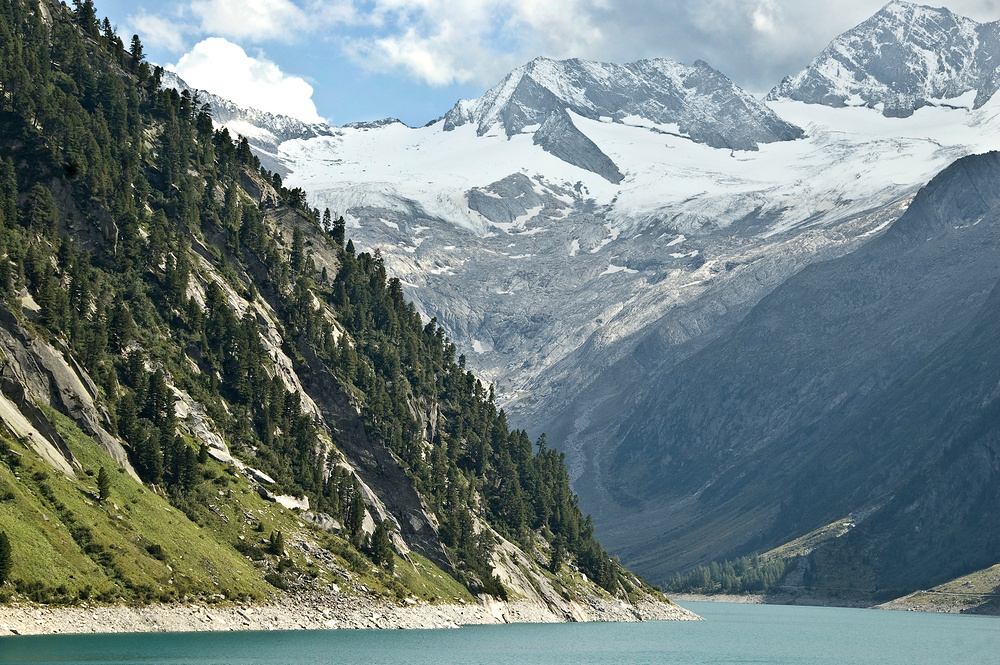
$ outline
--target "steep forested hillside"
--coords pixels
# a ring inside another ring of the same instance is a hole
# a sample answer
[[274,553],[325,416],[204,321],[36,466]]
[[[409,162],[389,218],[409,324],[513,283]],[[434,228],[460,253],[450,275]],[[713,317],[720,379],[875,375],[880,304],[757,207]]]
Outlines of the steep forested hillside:
[[[0,369],[0,453],[0,531],[8,535],[11,563],[2,595],[65,603],[87,598],[170,599],[216,592],[228,597],[259,597],[271,588],[326,583],[334,572],[349,569],[386,593],[438,597],[460,593],[433,568],[445,571],[472,593],[572,599],[572,594],[631,596],[651,591],[604,553],[576,502],[561,455],[507,426],[506,417],[434,320],[425,323],[377,254],[357,253],[340,220],[306,207],[302,189],[289,190],[253,156],[246,141],[215,129],[207,108],[188,93],[161,89],[162,71],[144,61],[138,37],[127,48],[88,0],[69,8],[49,0],[1,0],[0,15]],[[310,540],[326,553],[290,545]]]

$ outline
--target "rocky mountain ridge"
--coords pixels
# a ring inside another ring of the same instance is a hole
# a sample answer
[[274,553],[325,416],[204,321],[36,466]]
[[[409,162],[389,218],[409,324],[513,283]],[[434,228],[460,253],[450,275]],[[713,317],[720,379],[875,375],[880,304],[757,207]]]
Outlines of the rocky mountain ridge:
[[[946,8],[936,9],[898,0],[893,0],[871,18],[838,37],[803,71],[785,79],[769,93],[767,100],[789,99],[833,106],[865,104],[868,108],[878,108],[885,116],[906,117],[927,104],[960,104],[980,108],[1000,89],[1000,21],[981,24],[953,13]],[[974,98],[965,102],[961,99],[971,94]]]
[[460,101],[444,117],[445,132],[467,124],[474,124],[480,137],[496,129],[509,137],[526,132],[533,134],[535,144],[570,164],[594,172],[616,184],[624,178],[616,165],[588,138],[576,128],[567,112],[594,120],[609,118],[615,122],[649,122],[668,131],[672,125],[678,134],[718,149],[757,150],[758,144],[800,139],[802,130],[781,120],[762,104],[701,60],[690,67],[668,60],[646,60],[623,65],[577,60],[560,61],[538,58],[518,68],[480,98]]

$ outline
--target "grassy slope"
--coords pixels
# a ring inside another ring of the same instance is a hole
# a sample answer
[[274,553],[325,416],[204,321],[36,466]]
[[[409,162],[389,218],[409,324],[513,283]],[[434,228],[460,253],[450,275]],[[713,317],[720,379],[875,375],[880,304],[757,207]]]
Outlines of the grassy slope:
[[[285,533],[286,551],[294,566],[282,576],[292,585],[321,586],[344,580],[337,570],[349,570],[352,578],[376,592],[398,597],[413,594],[428,600],[470,598],[464,588],[429,562],[413,556],[413,565],[398,559],[396,579],[373,571],[370,563],[339,538],[315,532],[290,511],[260,498],[234,469],[209,459],[190,511],[201,525],[155,492],[118,471],[114,461],[64,416],[46,409],[82,467],[75,480],[55,471],[32,451],[9,437],[0,437],[0,449],[21,454],[3,456],[0,471],[0,529],[8,533],[13,548],[12,584],[5,585],[1,598],[15,596],[36,601],[62,603],[123,598],[130,601],[175,600],[265,599],[277,591],[263,576],[274,571],[278,558],[265,552],[267,538],[273,530]],[[322,565],[294,545],[304,540],[323,543],[332,554],[333,565]],[[102,466],[111,471],[111,493],[104,505],[97,501],[97,472]],[[256,549],[251,557],[242,555],[232,544],[242,542]]]

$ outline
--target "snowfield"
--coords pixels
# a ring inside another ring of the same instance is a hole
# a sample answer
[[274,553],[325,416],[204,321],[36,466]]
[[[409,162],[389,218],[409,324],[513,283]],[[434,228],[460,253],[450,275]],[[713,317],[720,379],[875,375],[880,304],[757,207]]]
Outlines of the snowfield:
[[285,181],[288,186],[301,186],[313,196],[312,205],[347,214],[354,208],[382,208],[441,219],[481,236],[491,231],[508,233],[523,228],[530,216],[511,224],[492,224],[467,206],[467,192],[474,187],[483,188],[513,173],[523,173],[544,188],[550,184],[570,189],[579,183],[596,205],[606,207],[606,218],[621,229],[635,228],[654,219],[669,219],[678,232],[697,235],[708,228],[724,228],[752,213],[780,213],[780,218],[762,233],[781,233],[805,224],[829,224],[908,194],[962,155],[1000,148],[1000,104],[995,99],[976,111],[969,109],[974,92],[953,100],[936,100],[938,105],[921,108],[908,118],[888,118],[864,106],[837,108],[791,101],[775,101],[768,104],[781,118],[806,130],[805,139],[764,144],[756,151],[727,151],[699,144],[650,123],[594,121],[571,113],[574,124],[616,163],[626,178],[617,186],[596,174],[568,164],[533,144],[529,133],[506,137],[502,132],[478,136],[472,124],[445,131],[442,121],[418,130],[397,123],[378,129],[339,129],[335,136],[292,140],[281,144],[278,156],[292,171]]

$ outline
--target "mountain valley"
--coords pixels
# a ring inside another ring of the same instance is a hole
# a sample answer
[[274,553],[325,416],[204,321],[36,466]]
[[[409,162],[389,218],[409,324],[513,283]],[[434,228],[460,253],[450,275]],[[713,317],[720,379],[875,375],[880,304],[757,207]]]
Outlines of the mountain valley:
[[[938,458],[940,438],[902,455],[899,468],[870,452],[832,462],[833,431],[865,447],[858,428],[876,427],[881,400],[979,315],[997,278],[988,195],[979,219],[967,219],[964,197],[984,196],[994,175],[989,161],[962,158],[1000,148],[994,55],[998,23],[979,24],[947,11],[893,1],[871,19],[837,38],[809,67],[775,87],[762,105],[702,62],[690,67],[660,60],[623,65],[538,59],[516,70],[477,100],[464,101],[422,129],[388,121],[331,128],[329,135],[273,140],[265,123],[252,130],[257,153],[281,170],[286,184],[310,191],[310,205],[342,213],[358,246],[378,249],[422,314],[439,321],[471,367],[492,383],[511,420],[565,452],[575,487],[611,550],[656,582],[700,564],[765,551],[847,513],[894,505],[889,498],[916,482],[913,469]],[[937,208],[927,246],[902,250],[898,238],[913,233],[930,199]],[[909,583],[930,586],[944,580],[926,564]],[[996,562],[963,559],[949,574]],[[733,115],[704,111],[724,102]],[[891,589],[912,591],[892,573]]]
[[[0,469],[0,525],[16,542],[14,571],[0,601],[256,602],[282,593],[415,604],[478,601],[495,620],[523,611],[565,620],[656,616],[661,586],[704,575],[712,591],[780,592],[791,601],[874,605],[927,590],[945,593],[1000,562],[997,317],[1000,304],[1000,22],[981,24],[951,12],[894,0],[759,98],[704,62],[685,65],[664,59],[617,63],[536,58],[421,128],[388,119],[334,127],[241,108],[131,54],[110,29],[51,0],[15,0],[4,25],[27,47],[4,51],[0,125],[0,247],[9,258],[0,269],[0,418],[5,424]],[[24,561],[43,561],[59,570],[58,584]],[[968,607],[996,612],[986,587]],[[113,470],[108,505],[98,474]],[[190,550],[203,564],[179,563]]]

